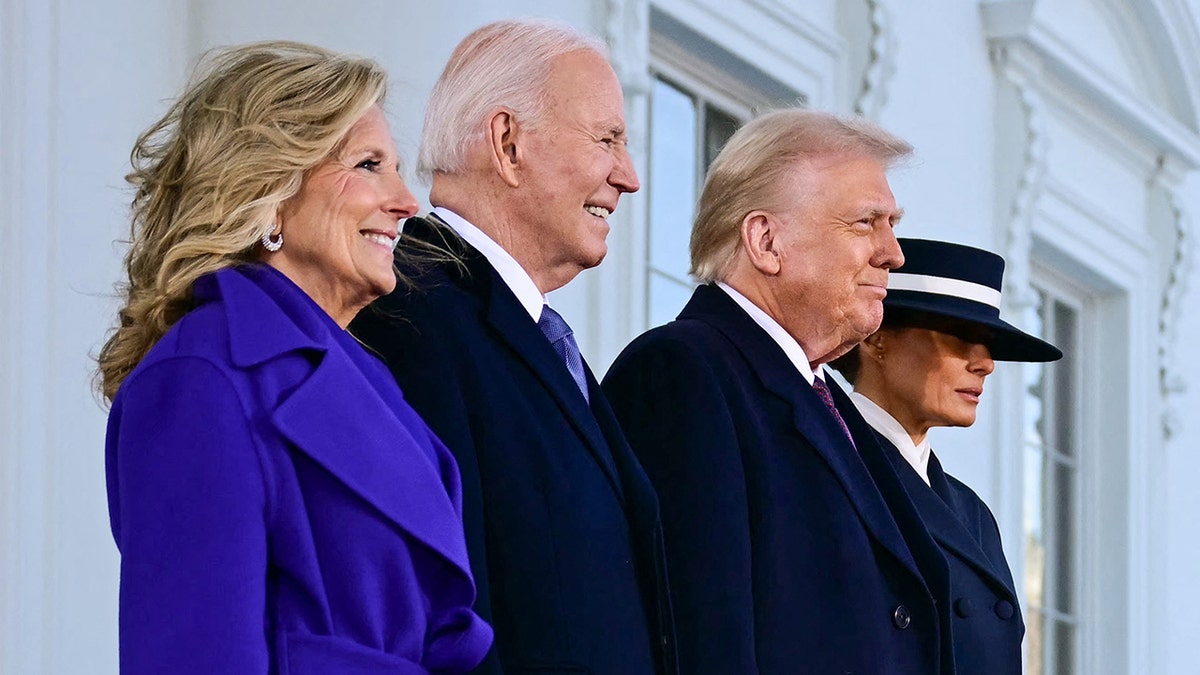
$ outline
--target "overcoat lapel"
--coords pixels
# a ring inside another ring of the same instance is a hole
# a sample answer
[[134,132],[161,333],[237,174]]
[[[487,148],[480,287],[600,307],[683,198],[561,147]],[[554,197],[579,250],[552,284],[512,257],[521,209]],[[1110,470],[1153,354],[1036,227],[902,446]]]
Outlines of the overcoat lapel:
[[[411,228],[410,235],[418,240],[441,247],[449,247],[463,259],[456,279],[484,302],[485,320],[499,340],[508,346],[525,363],[541,382],[585,443],[590,453],[602,469],[619,498],[624,499],[622,487],[608,445],[592,411],[569,372],[543,333],[485,257],[452,232],[441,220],[432,215],[429,220],[413,218],[406,222],[406,228]],[[590,395],[597,396],[598,389],[593,387]],[[589,382],[594,381],[589,370]]]
[[940,491],[925,484],[917,473],[903,458],[897,448],[887,439],[877,435],[880,443],[887,453],[927,528],[938,544],[961,559],[994,585],[1007,591],[1012,601],[1015,597],[1011,579],[997,571],[996,567],[981,547],[978,537],[970,532],[964,522],[948,504],[953,498],[943,471],[935,458],[931,456],[929,468],[931,484],[941,483],[944,489]]
[[271,418],[284,437],[399,526],[465,571],[469,569],[465,540],[446,535],[462,528],[436,467],[424,452],[399,452],[398,448],[418,448],[419,443],[374,390],[342,350],[329,350],[311,376],[278,405]]
[[449,535],[463,528],[438,471],[425,452],[399,450],[419,447],[419,443],[332,335],[299,289],[273,270],[249,266],[239,275],[220,276],[221,294],[229,310],[233,365],[249,368],[289,352],[304,351],[317,363],[307,378],[277,403],[269,418],[281,435],[387,518],[469,575],[469,565],[464,539]]
[[869,533],[918,578],[922,576],[912,555],[904,541],[897,525],[866,467],[832,415],[775,342],[720,288],[709,285],[699,287],[678,318],[702,320],[725,334],[740,351],[764,386],[772,393],[793,404],[793,424],[825,461],[849,497]]

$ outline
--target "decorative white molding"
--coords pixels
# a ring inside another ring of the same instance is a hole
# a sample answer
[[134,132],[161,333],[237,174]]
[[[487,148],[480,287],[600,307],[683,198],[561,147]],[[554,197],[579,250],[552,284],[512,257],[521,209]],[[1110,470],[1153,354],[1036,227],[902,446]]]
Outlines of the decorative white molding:
[[895,48],[896,40],[888,6],[880,0],[867,0],[869,24],[871,38],[869,44],[868,57],[854,105],[855,112],[866,117],[875,119],[886,104],[888,95],[888,85],[895,72]]
[[[1036,19],[1033,0],[989,0],[981,3],[985,34],[993,46],[1000,44],[1020,45],[1039,61],[1042,70],[1059,76],[1086,97],[1092,106],[1103,111],[1132,135],[1142,138],[1163,151],[1178,155],[1190,166],[1200,166],[1200,139],[1195,132],[1155,104],[1122,87],[1085,58],[1050,27]],[[1180,87],[1184,83],[1171,83]]]
[[1010,316],[1019,316],[1023,310],[1035,301],[1030,280],[1030,254],[1032,243],[1032,224],[1035,205],[1044,187],[1049,140],[1045,130],[1044,117],[1045,103],[1030,82],[1030,73],[1037,74],[1036,65],[1023,62],[1007,44],[993,41],[990,52],[994,67],[1011,86],[1018,99],[1023,114],[1025,143],[1022,155],[1022,167],[1004,230],[1004,256],[1006,260],[1004,299]]
[[1174,365],[1174,356],[1177,343],[1177,327],[1183,311],[1180,301],[1186,289],[1186,281],[1191,272],[1194,244],[1192,235],[1193,229],[1190,215],[1180,198],[1178,188],[1182,168],[1170,166],[1170,162],[1164,157],[1152,183],[1162,190],[1168,202],[1168,213],[1174,239],[1171,243],[1170,261],[1163,289],[1159,314],[1157,355],[1160,391],[1162,398],[1162,432],[1164,440],[1168,441],[1177,436],[1182,427],[1182,417],[1173,402],[1188,389],[1187,379]]
[[[802,93],[807,104],[828,110],[838,104],[839,77],[843,72],[846,49],[845,42],[833,27],[820,25],[800,11],[800,3],[783,0],[652,0],[653,10],[718,46],[787,90]],[[850,100],[841,103],[848,107]]]

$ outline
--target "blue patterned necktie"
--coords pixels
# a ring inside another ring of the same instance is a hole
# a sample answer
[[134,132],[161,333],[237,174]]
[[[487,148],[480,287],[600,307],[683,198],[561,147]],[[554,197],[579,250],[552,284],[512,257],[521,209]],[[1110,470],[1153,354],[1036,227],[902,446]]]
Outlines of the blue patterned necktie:
[[812,387],[822,401],[832,414],[851,444],[856,448],[856,445],[849,429],[839,412],[833,399],[831,391],[825,382],[820,378],[814,376]]
[[538,326],[550,342],[556,352],[563,361],[586,401],[590,401],[588,394],[588,387],[582,358],[572,330],[561,316],[547,304],[543,304]]

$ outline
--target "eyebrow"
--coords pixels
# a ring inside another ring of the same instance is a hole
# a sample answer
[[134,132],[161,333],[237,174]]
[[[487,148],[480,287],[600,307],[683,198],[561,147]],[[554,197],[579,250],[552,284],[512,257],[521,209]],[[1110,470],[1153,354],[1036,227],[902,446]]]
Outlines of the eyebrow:
[[611,125],[604,129],[603,134],[621,138],[626,137],[627,131],[624,126],[616,125]]
[[871,208],[866,211],[865,216],[873,221],[888,216],[890,224],[894,226],[897,223],[903,218],[905,212],[903,208],[898,208],[893,212],[891,212],[875,208]]

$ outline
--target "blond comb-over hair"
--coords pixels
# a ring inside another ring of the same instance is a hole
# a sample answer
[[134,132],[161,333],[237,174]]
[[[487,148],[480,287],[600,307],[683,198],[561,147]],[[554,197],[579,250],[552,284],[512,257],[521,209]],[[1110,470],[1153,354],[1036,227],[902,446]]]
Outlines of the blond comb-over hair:
[[889,167],[912,153],[912,146],[864,118],[797,108],[770,111],[749,122],[733,135],[710,166],[698,205],[690,242],[691,274],[700,284],[721,280],[731,271],[740,243],[740,227],[745,216],[753,210],[775,208],[791,174],[799,162],[837,155],[867,155]]

